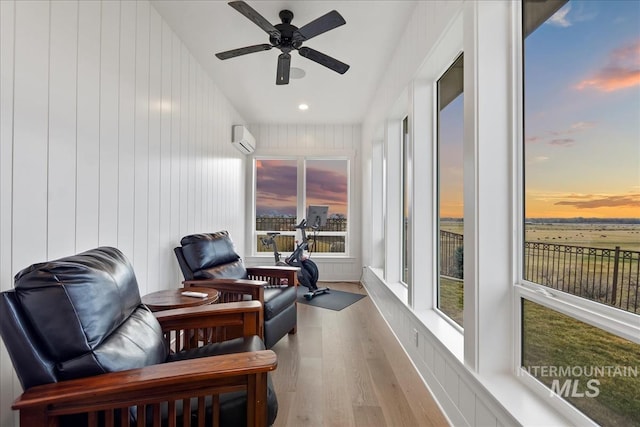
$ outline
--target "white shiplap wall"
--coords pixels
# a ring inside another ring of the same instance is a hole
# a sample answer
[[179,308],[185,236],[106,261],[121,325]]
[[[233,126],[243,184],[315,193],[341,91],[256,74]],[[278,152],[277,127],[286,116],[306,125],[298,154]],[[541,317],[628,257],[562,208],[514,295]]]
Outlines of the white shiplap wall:
[[[30,264],[71,254],[104,244],[119,247],[133,263],[142,294],[177,286],[181,278],[172,250],[185,233],[229,229],[240,251],[244,251],[244,218],[237,214],[245,209],[245,166],[248,160],[231,146],[231,127],[244,121],[161,17],[146,1],[23,1],[0,0],[0,291],[11,289],[15,273]],[[3,343],[0,347],[0,426],[15,425],[10,405],[21,390]]]
[[[362,141],[361,124],[251,124],[247,126],[256,139],[256,156],[346,156],[351,159],[349,206],[350,223],[348,227],[349,253],[346,257],[313,256],[319,270],[321,281],[358,281],[361,275],[362,268],[360,242],[361,238],[361,217],[360,198],[361,191],[360,152]],[[244,257],[248,265],[262,265],[273,263],[273,257],[266,255],[262,257]],[[247,200],[248,205],[252,205],[252,200]],[[247,241],[247,247],[251,247],[251,243]],[[251,217],[246,223],[251,224]],[[248,199],[253,194],[247,194]]]

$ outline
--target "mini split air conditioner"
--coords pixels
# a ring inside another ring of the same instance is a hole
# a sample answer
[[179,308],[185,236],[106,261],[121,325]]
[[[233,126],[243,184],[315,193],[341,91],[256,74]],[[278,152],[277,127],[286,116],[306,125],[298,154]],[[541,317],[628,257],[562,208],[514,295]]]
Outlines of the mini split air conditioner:
[[249,132],[247,128],[241,125],[234,125],[232,129],[232,142],[233,146],[241,152],[246,155],[253,153],[255,150],[255,145],[256,141],[252,134]]

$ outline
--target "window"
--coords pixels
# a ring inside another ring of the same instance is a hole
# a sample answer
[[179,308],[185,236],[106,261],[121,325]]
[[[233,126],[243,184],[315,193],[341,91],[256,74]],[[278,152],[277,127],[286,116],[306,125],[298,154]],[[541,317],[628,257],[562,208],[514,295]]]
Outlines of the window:
[[297,161],[289,159],[256,159],[255,164],[256,189],[255,194],[255,229],[257,233],[257,252],[270,252],[272,248],[262,245],[261,239],[267,237],[266,232],[283,232],[276,239],[277,248],[281,251],[293,251],[295,243],[295,235],[293,227],[297,222]]
[[[349,159],[321,159],[300,157],[293,159],[255,159],[255,247],[257,253],[269,253],[274,249],[261,243],[270,231],[280,233],[275,239],[279,252],[292,252],[295,246],[296,232],[295,226],[305,217],[308,221],[310,226],[314,224],[306,216],[309,206],[328,206],[327,222],[320,227],[311,246],[311,250],[318,253],[347,254],[347,239],[349,183]],[[309,232],[309,239],[315,237]]]
[[[638,191],[640,156],[638,148],[640,127],[640,75],[638,71],[640,54],[640,3],[627,1],[554,1],[524,0],[523,5],[524,84],[523,211],[522,284],[537,293],[522,294],[522,344],[521,367],[529,374],[601,425],[634,425],[640,423],[640,337],[640,195]],[[623,325],[630,325],[631,333],[623,333]],[[622,336],[636,336],[633,341]]]
[[410,198],[411,192],[411,153],[409,140],[408,117],[405,117],[402,122],[402,133],[401,137],[402,145],[402,153],[401,157],[402,161],[402,226],[401,234],[402,238],[401,280],[405,285],[410,286],[410,272],[411,246],[410,242],[411,230],[410,218],[411,202]]
[[439,217],[438,230],[439,238],[438,249],[439,281],[437,291],[438,300],[437,304],[438,308],[460,326],[463,327],[463,172],[463,125],[464,121],[463,106],[463,58],[461,54],[437,82],[438,100],[437,124],[438,132],[437,158],[438,162],[438,207]]
[[[329,160],[323,159],[310,159],[305,162],[306,177],[305,181],[306,189],[306,213],[311,205],[317,205],[329,207],[326,224],[320,227],[312,248],[313,252],[326,253],[346,253],[346,238],[348,211],[348,161],[344,159]],[[311,226],[313,218],[307,218]]]

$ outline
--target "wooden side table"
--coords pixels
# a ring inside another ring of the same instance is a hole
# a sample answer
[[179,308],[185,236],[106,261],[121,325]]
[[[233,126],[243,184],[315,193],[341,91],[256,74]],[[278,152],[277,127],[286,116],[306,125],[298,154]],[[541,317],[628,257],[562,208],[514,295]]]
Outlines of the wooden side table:
[[[158,291],[146,295],[141,298],[142,302],[152,311],[155,312],[164,310],[189,307],[212,304],[218,301],[219,293],[216,289],[195,287],[189,287],[188,289],[182,288]],[[181,293],[188,290],[194,292],[199,292],[207,294],[205,298],[183,296]]]

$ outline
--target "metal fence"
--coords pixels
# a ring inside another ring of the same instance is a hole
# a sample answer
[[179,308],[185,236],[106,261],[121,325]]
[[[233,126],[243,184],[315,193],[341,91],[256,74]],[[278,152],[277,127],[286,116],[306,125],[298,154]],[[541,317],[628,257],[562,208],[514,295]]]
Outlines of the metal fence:
[[[618,246],[614,249],[609,249],[567,245],[525,242],[524,253],[524,279],[555,289],[635,313],[640,313],[640,251],[623,250]],[[458,278],[463,278],[462,259],[463,236],[456,233],[440,231],[440,275]]]
[[[261,231],[295,231],[295,227],[298,223],[296,217],[256,217],[256,230]],[[326,225],[319,228],[319,231],[342,232],[347,232],[347,219],[343,217],[330,217],[332,218],[327,218]]]
[[620,308],[635,313],[639,313],[640,293],[639,285],[640,277],[640,251],[623,250],[618,246],[614,249],[610,249],[565,245],[525,242],[524,263],[525,268],[524,279],[589,299]]
[[[307,236],[310,240],[310,250],[314,252],[333,253],[345,253],[346,247],[346,238],[344,235],[332,236],[320,235],[313,238],[313,233],[307,228]],[[296,230],[297,218],[293,217],[256,217],[256,230],[267,232],[271,231],[288,232],[292,232]],[[347,232],[347,219],[343,217],[332,217],[327,219],[326,226],[320,227],[318,231],[331,232]],[[275,238],[280,252],[290,252],[294,250],[295,246],[294,236],[281,235]],[[259,252],[269,252],[273,249],[264,246],[259,238],[267,236],[259,233],[256,250]]]
[[440,246],[439,250],[440,254],[440,275],[461,279],[463,278],[462,260],[463,252],[463,235],[446,231],[440,231]]

